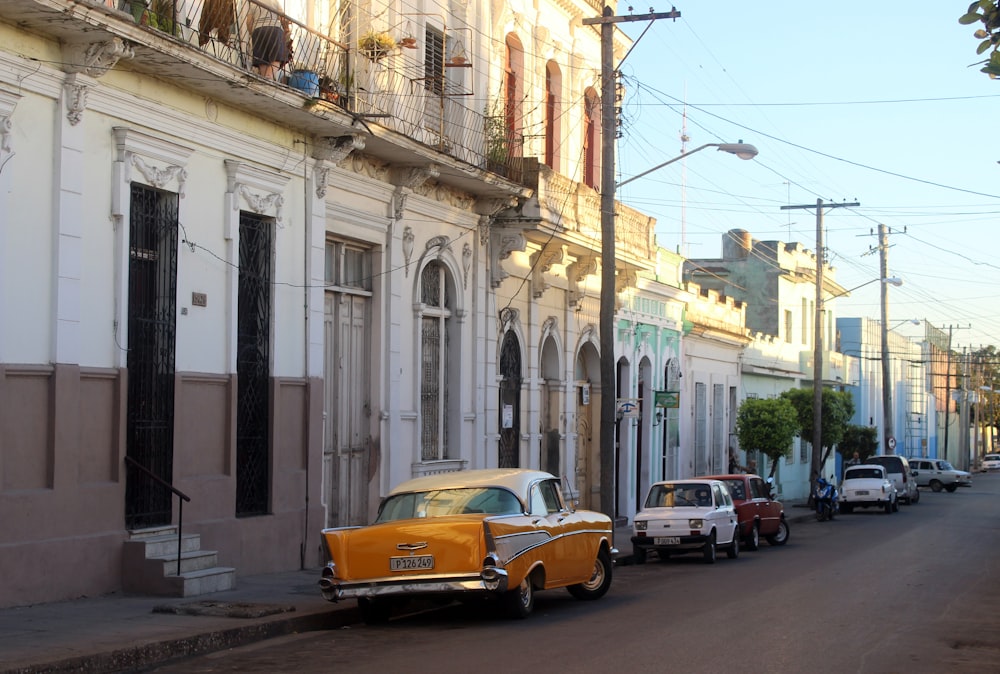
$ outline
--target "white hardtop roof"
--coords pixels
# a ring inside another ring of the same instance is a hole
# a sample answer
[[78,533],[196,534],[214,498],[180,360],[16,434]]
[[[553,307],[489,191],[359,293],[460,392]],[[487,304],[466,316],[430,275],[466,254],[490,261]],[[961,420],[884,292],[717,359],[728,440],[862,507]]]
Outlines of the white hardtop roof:
[[476,469],[478,470],[454,471],[415,478],[401,483],[390,491],[390,495],[400,493],[471,487],[504,487],[513,491],[520,496],[526,495],[530,483],[545,479],[554,479],[553,475],[544,471],[524,469]]

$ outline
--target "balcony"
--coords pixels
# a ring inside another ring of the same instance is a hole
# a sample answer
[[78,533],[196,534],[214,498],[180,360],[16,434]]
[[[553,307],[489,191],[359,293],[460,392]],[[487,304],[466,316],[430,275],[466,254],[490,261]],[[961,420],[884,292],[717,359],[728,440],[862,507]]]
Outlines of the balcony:
[[402,32],[410,27],[379,25],[379,16],[366,16],[356,7],[346,8],[344,16],[310,17],[310,24],[336,27],[333,35],[318,31],[291,14],[311,4],[298,0],[285,0],[287,14],[279,15],[291,48],[291,60],[272,78],[262,76],[254,66],[247,13],[260,6],[255,0],[8,0],[0,4],[0,18],[68,44],[85,44],[120,38],[134,54],[117,65],[176,84],[320,138],[363,134],[366,153],[390,163],[405,165],[434,164],[439,172],[438,181],[481,196],[526,194],[526,190],[508,179],[513,161],[506,145],[487,141],[491,120],[472,106],[473,65],[462,47],[462,29],[440,30],[436,41],[420,50],[416,43],[434,35],[433,30],[416,37]]

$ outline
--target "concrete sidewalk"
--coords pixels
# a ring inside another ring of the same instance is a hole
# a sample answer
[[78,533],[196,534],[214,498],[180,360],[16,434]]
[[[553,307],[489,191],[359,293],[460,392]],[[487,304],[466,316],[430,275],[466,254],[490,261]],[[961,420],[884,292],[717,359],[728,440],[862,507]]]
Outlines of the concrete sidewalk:
[[[0,673],[83,672],[115,672],[141,669],[176,658],[208,653],[293,633],[331,629],[361,622],[354,599],[335,604],[322,599],[319,589],[320,568],[238,578],[236,589],[190,598],[135,597],[118,594],[0,610]],[[616,566],[631,564],[631,529],[626,526],[615,529]],[[811,517],[811,511],[787,508],[786,513],[791,524]]]
[[[354,599],[334,604],[322,598],[318,584],[320,568],[238,578],[236,589],[188,598],[139,597],[117,594],[0,610],[0,672],[24,674],[46,672],[109,672],[137,670],[180,657],[203,654],[293,633],[331,629],[361,622]],[[615,540],[621,556],[631,555],[630,529],[616,529]]]
[[237,589],[189,598],[136,597],[117,594],[0,610],[0,672],[111,672],[137,669],[182,656],[206,653],[291,633],[332,628],[360,621],[354,601],[332,604],[321,597],[318,585],[320,569],[239,578]]

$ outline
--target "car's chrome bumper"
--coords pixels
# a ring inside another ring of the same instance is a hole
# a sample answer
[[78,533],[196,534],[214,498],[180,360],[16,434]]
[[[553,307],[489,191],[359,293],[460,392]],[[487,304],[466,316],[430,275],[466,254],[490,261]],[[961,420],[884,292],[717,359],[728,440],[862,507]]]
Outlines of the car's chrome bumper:
[[496,580],[486,580],[481,574],[445,575],[428,575],[376,578],[363,581],[343,581],[333,577],[324,576],[319,582],[324,599],[335,602],[343,599],[363,597],[381,597],[399,595],[418,595],[460,593],[480,593],[489,594],[506,592],[508,588],[508,579],[506,571],[502,569],[495,569]]

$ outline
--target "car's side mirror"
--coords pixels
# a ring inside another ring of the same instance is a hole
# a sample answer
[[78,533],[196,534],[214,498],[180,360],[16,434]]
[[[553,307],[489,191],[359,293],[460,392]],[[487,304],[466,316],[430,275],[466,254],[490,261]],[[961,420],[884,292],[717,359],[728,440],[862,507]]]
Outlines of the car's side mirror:
[[918,475],[918,471],[914,470],[915,471],[911,471],[911,475],[914,477],[916,477]]

